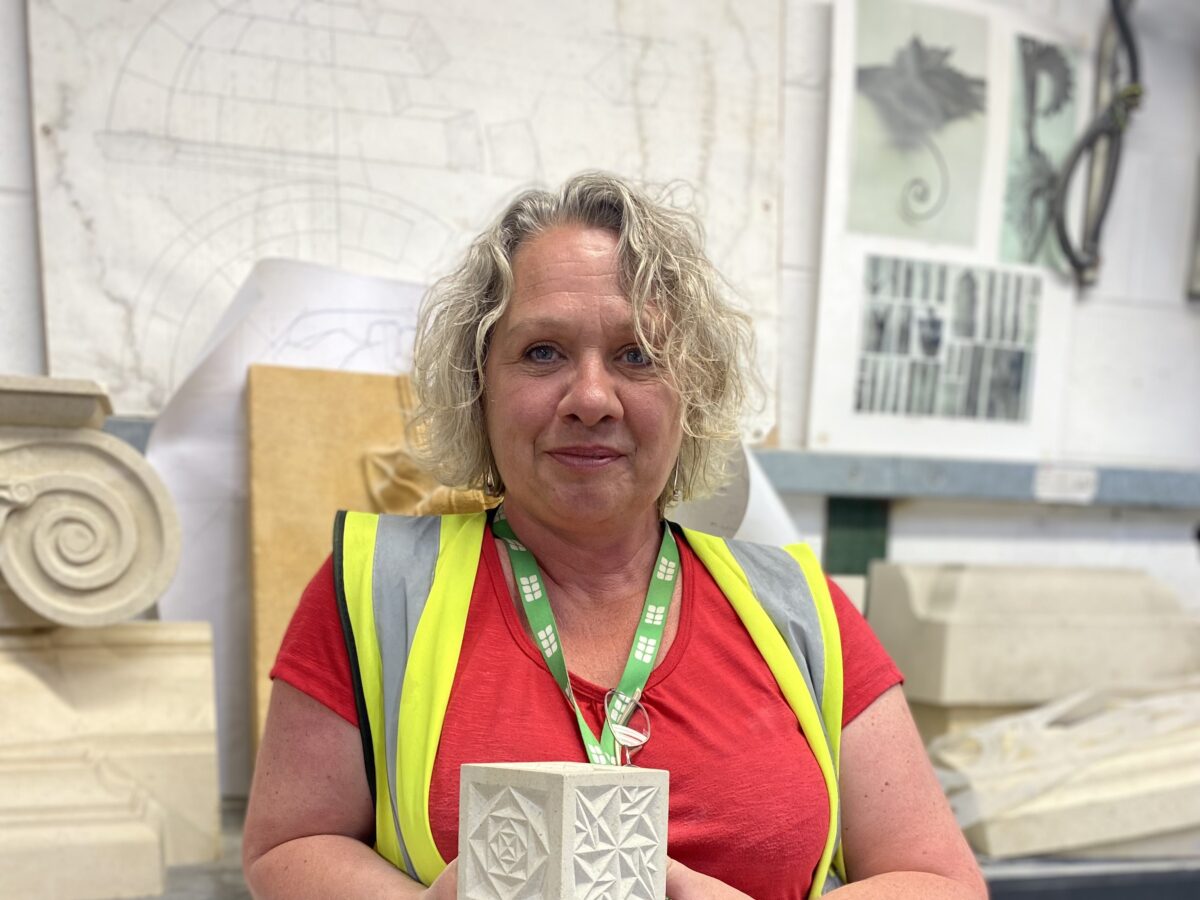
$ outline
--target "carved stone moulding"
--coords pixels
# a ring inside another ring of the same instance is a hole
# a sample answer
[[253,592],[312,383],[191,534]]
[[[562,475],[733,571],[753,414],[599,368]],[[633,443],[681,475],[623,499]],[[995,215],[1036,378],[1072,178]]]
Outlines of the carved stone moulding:
[[665,894],[668,798],[668,772],[661,770],[596,766],[581,763],[549,762],[542,763],[465,765],[461,768],[458,900],[560,900],[618,898],[625,900],[660,900]]
[[5,896],[51,900],[97,900],[101,898],[158,896],[164,889],[159,813],[152,799],[125,780],[117,770],[85,754],[49,756],[41,750],[30,757],[0,753],[0,881]]
[[[54,829],[70,827],[83,844],[88,830],[74,828],[76,818],[114,823],[110,831],[95,832],[101,843],[130,839],[140,848],[147,833],[153,843],[153,866],[203,863],[219,856],[220,834],[211,631],[207,623],[170,623],[137,621],[100,628],[53,628],[21,633],[0,633],[0,748],[0,886],[7,887],[6,848],[18,845],[32,853],[55,847]],[[56,892],[9,893],[0,887],[0,896],[57,897]],[[89,896],[126,896],[102,891]],[[67,777],[83,786],[65,787]]]
[[[149,464],[127,444],[96,429],[109,408],[106,396],[92,383],[6,377],[0,380],[0,575],[6,588],[0,591],[0,629],[41,625],[100,626],[127,620],[149,608],[167,587],[177,566],[180,548],[180,524],[167,492]],[[30,424],[40,416],[43,424]]]

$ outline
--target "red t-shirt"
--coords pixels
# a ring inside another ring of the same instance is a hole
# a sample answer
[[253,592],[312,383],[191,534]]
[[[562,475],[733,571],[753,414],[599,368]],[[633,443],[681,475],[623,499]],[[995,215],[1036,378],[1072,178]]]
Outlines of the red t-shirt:
[[[822,774],[789,706],[744,626],[704,566],[681,538],[683,585],[679,627],[675,640],[650,677],[641,701],[650,716],[651,739],[635,757],[639,766],[670,771],[668,855],[690,867],[719,879],[760,900],[805,898],[828,831],[828,809]],[[497,552],[488,529],[473,590],[462,647],[432,775],[429,809],[434,840],[447,861],[458,856],[459,767],[464,763],[556,760],[587,761],[575,719],[511,602]],[[304,592],[271,672],[357,725],[348,659],[336,607],[331,560],[327,560]],[[836,585],[829,582],[842,634],[844,665],[844,723],[848,723],[902,677],[864,621]],[[598,734],[606,689],[572,676],[573,692],[593,732]]]

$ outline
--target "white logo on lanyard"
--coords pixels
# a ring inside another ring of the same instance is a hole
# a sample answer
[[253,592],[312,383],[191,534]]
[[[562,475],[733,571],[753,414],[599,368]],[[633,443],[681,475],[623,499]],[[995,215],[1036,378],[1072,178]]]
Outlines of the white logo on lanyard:
[[657,647],[657,640],[653,638],[643,636],[639,636],[637,642],[637,646],[634,654],[637,659],[648,664],[652,663]]
[[557,636],[551,628],[548,627],[538,632],[538,638],[546,657],[553,657],[557,652],[559,648]]
[[544,595],[540,583],[534,576],[526,576],[519,579],[519,585],[524,599],[526,603],[539,599]]

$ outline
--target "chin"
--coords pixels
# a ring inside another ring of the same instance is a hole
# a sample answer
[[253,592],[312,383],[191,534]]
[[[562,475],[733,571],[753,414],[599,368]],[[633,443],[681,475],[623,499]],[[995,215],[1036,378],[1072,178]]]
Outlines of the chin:
[[658,519],[655,502],[646,503],[632,500],[628,497],[588,491],[574,491],[561,498],[556,504],[558,515],[578,526],[596,525],[609,522],[618,517],[629,528],[644,515]]

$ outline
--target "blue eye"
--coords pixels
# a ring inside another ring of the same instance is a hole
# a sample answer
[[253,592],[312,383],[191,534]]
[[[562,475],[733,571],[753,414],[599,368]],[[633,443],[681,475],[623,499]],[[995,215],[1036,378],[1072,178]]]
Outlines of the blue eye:
[[553,361],[556,357],[556,352],[554,348],[548,345],[535,345],[526,351],[526,357],[535,362],[548,362]]
[[637,366],[644,366],[650,364],[650,360],[642,349],[637,346],[632,346],[623,350],[623,358],[626,363]]

